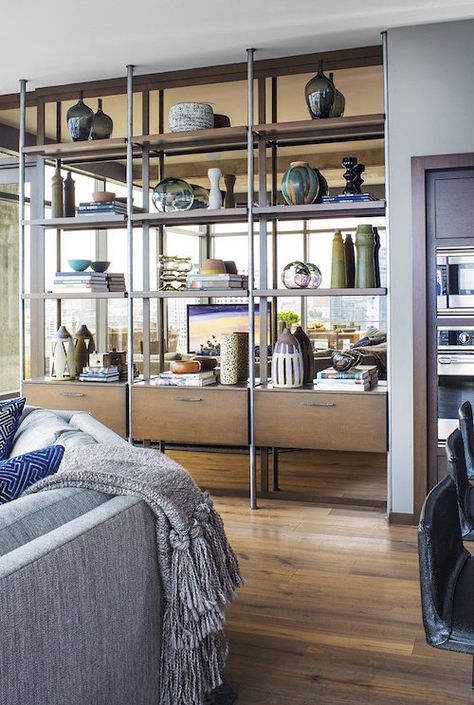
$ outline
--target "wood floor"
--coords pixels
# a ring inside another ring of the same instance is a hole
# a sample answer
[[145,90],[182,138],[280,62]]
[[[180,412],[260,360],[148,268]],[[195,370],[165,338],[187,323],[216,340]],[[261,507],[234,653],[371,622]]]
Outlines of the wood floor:
[[230,646],[226,676],[239,694],[238,705],[470,705],[474,702],[470,684],[470,657],[438,651],[426,645],[421,620],[418,578],[416,528],[388,525],[382,514],[269,500],[262,502],[259,511],[249,512],[245,499],[218,497],[215,502],[224,519],[228,536],[238,555],[246,583],[228,612],[226,628]]

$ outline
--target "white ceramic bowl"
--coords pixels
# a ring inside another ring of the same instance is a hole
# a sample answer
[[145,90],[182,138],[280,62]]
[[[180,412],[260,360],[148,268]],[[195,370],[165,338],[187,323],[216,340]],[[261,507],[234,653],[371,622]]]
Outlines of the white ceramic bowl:
[[171,132],[198,131],[196,130],[211,129],[214,127],[214,115],[212,107],[208,103],[190,102],[177,103],[169,109],[169,128]]

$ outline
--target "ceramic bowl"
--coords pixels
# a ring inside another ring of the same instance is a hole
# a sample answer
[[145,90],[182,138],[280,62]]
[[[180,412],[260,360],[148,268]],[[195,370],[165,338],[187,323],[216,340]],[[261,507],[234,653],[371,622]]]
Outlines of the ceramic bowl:
[[227,115],[215,113],[214,116],[214,128],[223,128],[230,127],[231,123],[230,119]]
[[226,274],[226,267],[224,261],[220,259],[207,259],[202,262],[200,269],[200,274],[206,275],[207,274]]
[[114,192],[100,191],[94,191],[92,194],[93,201],[98,203],[109,202],[115,200],[116,195]]
[[69,266],[76,272],[82,272],[86,270],[91,264],[91,260],[87,259],[69,259],[68,262]]
[[95,261],[90,264],[93,271],[100,273],[102,273],[106,272],[110,265],[110,261]]
[[199,362],[201,367],[201,371],[206,371],[215,369],[217,366],[217,360],[215,357],[205,356],[194,356],[194,360]]
[[196,373],[201,371],[201,363],[196,360],[175,360],[170,363],[170,372],[177,374],[189,374]]
[[193,131],[207,129],[212,129],[214,126],[214,115],[212,107],[208,103],[190,102],[183,102],[172,106],[169,111],[169,127],[171,132],[176,132]]

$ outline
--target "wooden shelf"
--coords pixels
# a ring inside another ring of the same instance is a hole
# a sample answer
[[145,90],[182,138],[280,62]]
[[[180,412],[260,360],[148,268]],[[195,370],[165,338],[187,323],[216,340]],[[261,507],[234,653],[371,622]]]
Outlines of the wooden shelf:
[[126,387],[128,383],[123,381],[102,383],[100,382],[82,382],[77,379],[71,380],[66,379],[60,380],[47,376],[32,378],[23,380],[25,384],[46,384],[59,385],[66,384],[72,386],[76,386],[85,387],[90,386],[94,388],[113,387]]
[[213,298],[220,297],[237,298],[248,297],[248,289],[238,289],[208,290],[204,291],[200,290],[187,290],[171,291],[158,290],[150,291],[138,291],[130,293],[132,298],[146,299],[151,298],[183,298],[187,299],[192,298]]
[[27,300],[55,300],[78,299],[86,300],[89,299],[124,299],[128,297],[128,292],[94,292],[89,294],[81,292],[60,293],[52,292],[45,292],[43,293],[27,293],[22,295],[22,299]]
[[387,288],[325,288],[311,289],[307,289],[256,289],[254,292],[255,296],[262,297],[293,297],[297,296],[310,297],[324,297],[339,296],[349,297],[356,296],[360,297],[379,296],[387,296]]
[[213,210],[209,209],[196,209],[185,211],[178,211],[163,213],[162,212],[134,214],[132,218],[134,225],[139,226],[143,224],[147,224],[151,226],[168,225],[190,225],[203,224],[224,223],[243,222],[247,222],[247,209],[243,207],[239,208]]
[[146,146],[152,150],[162,151],[169,154],[200,150],[205,151],[208,147],[214,150],[221,148],[226,150],[231,149],[247,149],[247,129],[244,125],[235,127],[217,128],[193,131],[136,136],[132,138],[134,144],[142,147]]
[[344,117],[256,125],[253,131],[268,141],[283,146],[293,144],[338,142],[373,139],[382,139],[384,135],[384,114],[379,114]]
[[60,218],[36,219],[23,221],[23,225],[27,226],[63,230],[90,230],[101,229],[126,228],[126,215],[116,215],[102,214],[104,215],[84,216],[80,216],[65,218]]
[[183,393],[198,393],[204,390],[225,391],[247,391],[248,387],[248,382],[241,382],[234,385],[223,385],[219,384],[209,385],[202,387],[188,387],[182,386],[160,385],[157,384],[153,381],[158,378],[155,376],[148,380],[140,380],[133,383],[133,388],[143,388],[161,390],[170,390]]
[[76,158],[83,161],[107,158],[126,158],[126,145],[127,141],[125,137],[96,140],[86,140],[74,142],[54,143],[24,147],[24,155],[39,156],[54,158],[69,159]]
[[259,218],[265,218],[269,220],[302,220],[332,218],[367,217],[376,217],[385,215],[385,200],[375,200],[377,201],[345,203],[321,203],[296,206],[284,205],[260,207],[254,207],[254,214]]
[[255,392],[273,392],[296,393],[300,394],[309,393],[313,394],[316,392],[326,394],[348,394],[365,396],[368,395],[387,395],[388,391],[386,384],[382,384],[380,383],[374,388],[364,392],[355,391],[350,389],[329,389],[326,387],[320,386],[318,387],[317,383],[311,384],[307,384],[299,388],[287,388],[273,387],[271,383],[263,383],[255,387]]

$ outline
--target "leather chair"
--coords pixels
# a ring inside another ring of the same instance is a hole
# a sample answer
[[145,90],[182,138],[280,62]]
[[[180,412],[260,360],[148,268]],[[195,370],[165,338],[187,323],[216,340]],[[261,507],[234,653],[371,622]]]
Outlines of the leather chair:
[[421,595],[424,627],[427,642],[436,648],[473,654],[472,686],[474,690],[474,558],[463,545],[458,510],[456,488],[452,477],[447,476],[429,492],[423,507],[418,531]]
[[446,448],[448,474],[453,478],[457,493],[461,531],[464,540],[469,541],[474,541],[474,486],[470,484],[467,472],[463,438],[460,430],[456,428],[447,439]]
[[470,480],[474,480],[474,428],[472,407],[470,402],[466,401],[460,406],[458,414],[459,420],[459,426],[463,439],[465,455],[467,473]]

